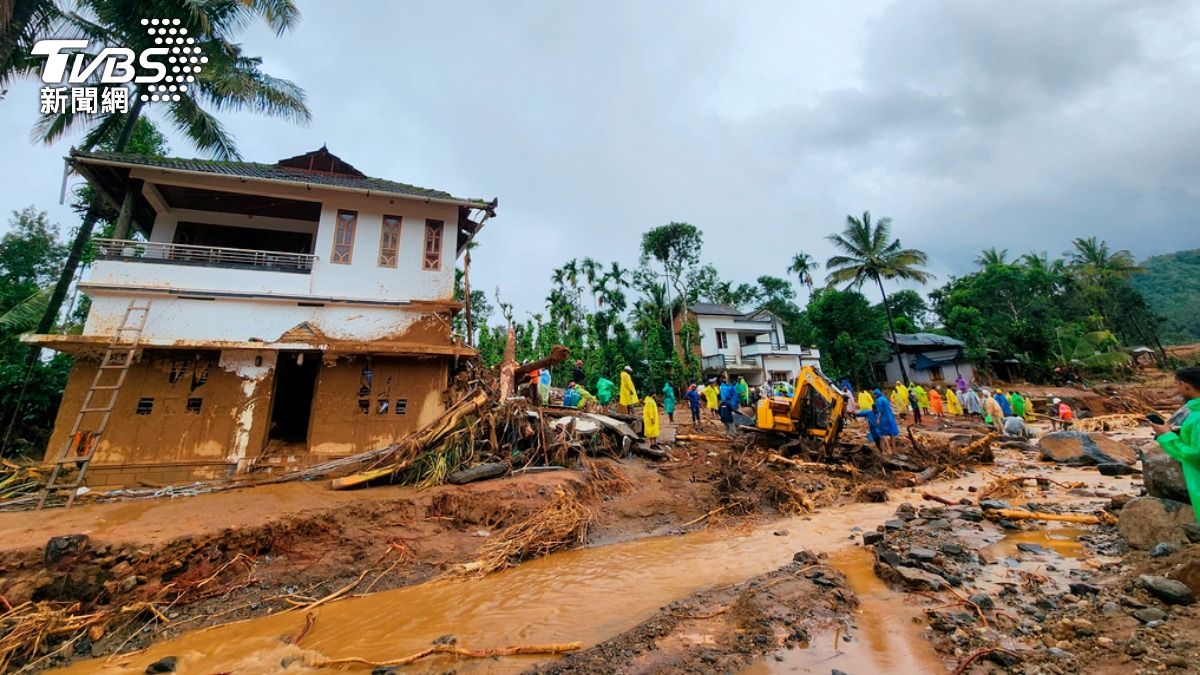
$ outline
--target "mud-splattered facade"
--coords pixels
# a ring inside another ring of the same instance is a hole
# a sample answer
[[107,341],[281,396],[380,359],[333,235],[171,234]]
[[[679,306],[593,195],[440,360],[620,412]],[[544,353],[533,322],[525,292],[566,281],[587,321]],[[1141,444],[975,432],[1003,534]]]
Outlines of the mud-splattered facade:
[[485,220],[494,214],[496,204],[367,177],[323,148],[270,165],[73,152],[69,162],[118,210],[124,205],[133,236],[96,240],[97,259],[80,288],[92,301],[82,335],[32,335],[25,340],[77,355],[46,455],[52,461],[64,449],[105,347],[122,324],[131,302],[150,305],[136,360],[116,396],[111,420],[101,437],[86,481],[90,485],[170,484],[266,468],[286,469],[376,448],[436,417],[443,409],[447,382],[461,360],[474,354],[453,332],[455,262]]

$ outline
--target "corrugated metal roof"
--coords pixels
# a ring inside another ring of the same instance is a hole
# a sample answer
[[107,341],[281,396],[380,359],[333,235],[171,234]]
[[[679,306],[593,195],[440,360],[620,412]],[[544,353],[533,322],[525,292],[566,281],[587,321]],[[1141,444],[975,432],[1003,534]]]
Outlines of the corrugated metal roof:
[[328,185],[332,187],[353,188],[406,197],[442,199],[486,206],[490,203],[484,200],[459,198],[441,190],[429,189],[383,179],[339,173],[327,173],[303,170],[276,164],[268,164],[180,158],[167,158],[127,153],[87,152],[72,149],[71,158],[86,162],[90,159],[124,164],[237,177],[242,178],[286,181],[301,184]]
[[[897,334],[895,343],[904,347],[928,346],[937,347],[964,347],[965,343],[950,337],[931,333],[918,333],[914,334]],[[884,336],[886,341],[891,342],[890,336]]]

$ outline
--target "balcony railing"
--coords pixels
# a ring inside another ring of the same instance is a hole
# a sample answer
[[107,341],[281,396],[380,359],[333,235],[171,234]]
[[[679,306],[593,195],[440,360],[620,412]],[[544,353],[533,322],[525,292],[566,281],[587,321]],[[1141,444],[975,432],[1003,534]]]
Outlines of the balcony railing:
[[98,259],[219,267],[241,268],[300,273],[310,273],[317,256],[309,254],[282,252],[142,241],[94,238]]
[[728,369],[742,369],[759,368],[760,365],[757,359],[748,357],[729,354],[718,354],[701,357],[702,370],[707,371],[716,371]]

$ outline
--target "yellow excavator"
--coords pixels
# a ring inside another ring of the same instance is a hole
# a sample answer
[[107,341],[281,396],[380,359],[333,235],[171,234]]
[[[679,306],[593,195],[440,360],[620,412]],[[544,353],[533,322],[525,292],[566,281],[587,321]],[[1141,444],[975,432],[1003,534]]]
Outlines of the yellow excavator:
[[793,396],[765,398],[759,401],[756,412],[756,429],[765,432],[774,432],[793,439],[784,445],[784,449],[799,445],[811,448],[815,445],[825,452],[831,452],[835,447],[843,424],[847,403],[846,395],[818,370],[811,366],[803,366],[797,378]]

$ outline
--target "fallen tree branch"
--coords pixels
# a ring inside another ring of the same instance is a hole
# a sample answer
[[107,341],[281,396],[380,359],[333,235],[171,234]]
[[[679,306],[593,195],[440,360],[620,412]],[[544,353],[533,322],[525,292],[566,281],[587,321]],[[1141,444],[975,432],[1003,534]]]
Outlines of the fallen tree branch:
[[933,501],[948,506],[959,506],[958,502],[953,501],[939,496],[928,493],[922,493],[922,499],[929,501]]
[[738,501],[739,502],[734,502],[708,512],[696,518],[681,525],[681,527],[687,527],[697,523],[709,517],[717,514],[733,506],[740,504],[742,502]]
[[797,460],[785,457],[776,453],[770,452],[767,455],[767,460],[773,463],[786,465],[798,469],[808,469],[826,471],[839,471],[854,475],[858,474],[858,469],[851,465],[843,463],[834,464]]
[[1102,512],[1098,515],[1086,514],[1063,514],[1012,509],[990,509],[983,512],[987,518],[1003,518],[1011,520],[1038,520],[1064,522],[1079,524],[1100,524],[1111,525],[1116,524],[1117,518],[1106,512]]
[[343,587],[316,601],[307,605],[303,605],[303,608],[311,610],[333,600],[334,600],[348,592],[359,584],[371,570],[364,570],[357,579]]
[[952,675],[962,675],[971,664],[977,660],[992,653],[1005,653],[1019,659],[1019,655],[1002,648],[993,647],[980,650],[972,654],[958,666]]
[[292,645],[298,645],[303,638],[310,632],[316,621],[316,614],[310,612],[305,615],[305,624],[297,633],[297,634],[289,639],[289,643]]
[[347,665],[364,665],[374,667],[385,667],[407,665],[433,655],[445,654],[469,658],[490,658],[504,656],[546,654],[559,654],[578,650],[582,648],[582,641],[557,644],[512,646],[480,650],[472,650],[453,645],[437,644],[411,655],[393,660],[375,661],[359,657],[350,657],[335,659],[310,660],[307,665],[317,668],[346,666]]

